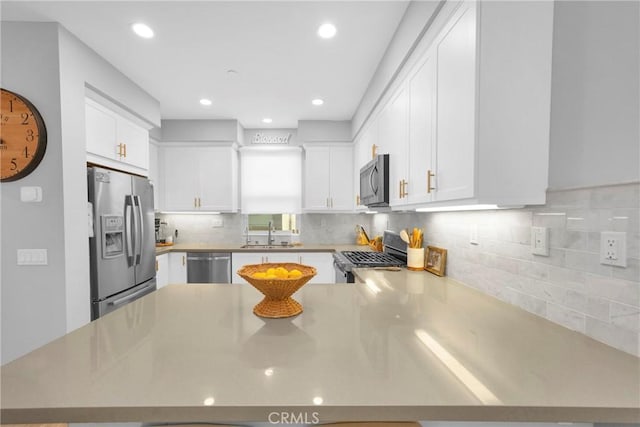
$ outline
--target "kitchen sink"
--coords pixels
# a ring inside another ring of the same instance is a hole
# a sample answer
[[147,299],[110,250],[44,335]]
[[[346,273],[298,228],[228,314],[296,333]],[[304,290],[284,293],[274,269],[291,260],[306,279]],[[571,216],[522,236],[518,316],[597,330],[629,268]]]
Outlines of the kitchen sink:
[[288,248],[292,248],[295,246],[292,244],[267,245],[263,244],[246,244],[239,247],[245,249],[246,248],[265,249],[269,249]]

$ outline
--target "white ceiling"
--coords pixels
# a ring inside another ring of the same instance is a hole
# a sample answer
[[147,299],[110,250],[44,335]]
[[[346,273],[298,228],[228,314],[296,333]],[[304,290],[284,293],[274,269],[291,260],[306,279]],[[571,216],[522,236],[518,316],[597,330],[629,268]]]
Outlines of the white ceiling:
[[[92,48],[159,101],[163,119],[192,119],[237,118],[245,128],[296,128],[298,120],[350,120],[354,113],[406,9],[408,1],[390,1],[144,1],[138,2],[82,1],[1,1],[2,21],[57,21]],[[138,38],[129,27],[136,21],[146,22],[157,34],[150,40]],[[316,34],[317,27],[326,20],[334,23],[338,30],[336,37],[329,40],[320,39]],[[213,106],[203,108],[198,101],[204,97],[213,99]],[[326,102],[322,107],[311,106],[311,99],[320,97]],[[260,120],[270,116],[274,122],[267,126]],[[231,69],[238,71],[235,77],[226,72]]]

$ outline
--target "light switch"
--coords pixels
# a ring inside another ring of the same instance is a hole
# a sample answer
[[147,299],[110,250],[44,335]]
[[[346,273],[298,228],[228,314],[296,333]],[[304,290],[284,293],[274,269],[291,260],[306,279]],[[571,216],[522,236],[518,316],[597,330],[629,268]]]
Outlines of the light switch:
[[531,250],[532,254],[544,256],[549,256],[549,227],[531,227]]
[[469,239],[469,243],[473,245],[477,245],[479,244],[478,237],[478,225],[476,224],[471,224],[470,229]]
[[17,265],[48,265],[47,249],[17,249]]
[[20,200],[23,202],[42,202],[42,188],[37,186],[33,186],[31,187],[20,187]]

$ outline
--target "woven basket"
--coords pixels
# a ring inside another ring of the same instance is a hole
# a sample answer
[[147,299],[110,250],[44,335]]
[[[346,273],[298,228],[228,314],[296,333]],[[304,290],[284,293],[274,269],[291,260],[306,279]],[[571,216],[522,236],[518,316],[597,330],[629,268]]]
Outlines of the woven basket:
[[[303,311],[302,306],[290,296],[294,293],[316,275],[316,269],[313,267],[295,263],[266,263],[262,264],[257,264],[245,265],[236,273],[261,292],[265,296],[263,300],[254,307],[253,312],[258,316],[270,318],[279,318],[295,316]],[[265,272],[270,268],[276,268],[281,266],[289,271],[297,269],[303,274],[295,278],[287,278],[265,279],[252,277],[255,272]]]

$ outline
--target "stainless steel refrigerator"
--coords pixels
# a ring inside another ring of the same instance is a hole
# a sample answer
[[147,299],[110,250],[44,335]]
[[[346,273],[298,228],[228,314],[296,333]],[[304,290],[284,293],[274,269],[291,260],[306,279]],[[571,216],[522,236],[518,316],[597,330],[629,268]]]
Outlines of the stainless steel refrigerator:
[[90,235],[91,311],[93,320],[145,295],[156,289],[155,270],[155,244],[153,188],[148,179],[124,173],[96,167],[88,167],[88,191],[94,231]]

